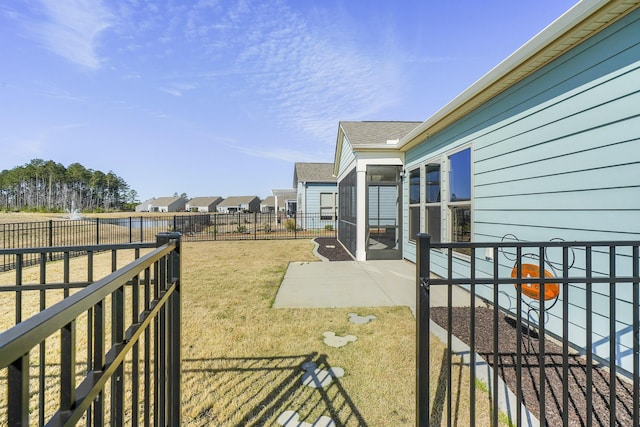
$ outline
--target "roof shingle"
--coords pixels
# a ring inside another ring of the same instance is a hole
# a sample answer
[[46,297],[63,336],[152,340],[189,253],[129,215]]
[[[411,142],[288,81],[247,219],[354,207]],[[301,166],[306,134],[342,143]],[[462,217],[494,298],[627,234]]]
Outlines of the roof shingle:
[[379,145],[380,147],[387,146],[387,140],[393,140],[400,139],[423,122],[403,121],[362,121],[358,122],[352,121],[341,121],[340,125],[352,146],[356,148],[363,146]]

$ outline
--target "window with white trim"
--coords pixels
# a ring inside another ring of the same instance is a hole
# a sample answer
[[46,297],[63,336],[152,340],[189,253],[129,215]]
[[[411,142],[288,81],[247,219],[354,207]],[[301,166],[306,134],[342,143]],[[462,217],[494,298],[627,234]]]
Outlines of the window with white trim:
[[431,242],[441,242],[441,192],[440,165],[436,163],[428,163],[425,168],[425,227],[426,231],[431,237]]
[[[471,207],[471,150],[468,148],[452,154],[448,156],[449,170],[449,195],[448,197],[449,219],[450,242],[471,242],[471,216],[472,212]],[[457,249],[456,251],[470,255],[470,250]]]
[[410,170],[409,177],[409,240],[415,241],[416,236],[421,230],[420,212],[421,196],[421,168]]
[[320,220],[328,220],[335,221],[337,218],[337,214],[336,193],[320,193]]
[[[432,242],[448,241],[453,242],[470,242],[472,217],[471,199],[471,148],[466,148],[460,151],[446,153],[439,157],[432,159],[410,171],[409,178],[409,239],[414,242],[416,233],[423,232],[429,233]],[[470,250],[457,250],[458,253],[470,254]],[[423,212],[422,223],[420,216]]]

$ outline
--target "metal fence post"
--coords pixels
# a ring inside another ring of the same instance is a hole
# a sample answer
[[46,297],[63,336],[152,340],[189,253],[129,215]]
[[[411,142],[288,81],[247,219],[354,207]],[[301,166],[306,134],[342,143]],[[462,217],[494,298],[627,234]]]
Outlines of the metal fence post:
[[[175,282],[175,290],[169,303],[165,319],[169,330],[164,332],[167,340],[165,348],[167,352],[166,357],[166,384],[160,384],[161,390],[167,392],[159,394],[166,397],[167,406],[161,414],[161,421],[166,414],[168,425],[180,425],[181,411],[180,412],[181,400],[181,310],[180,279],[181,269],[180,246],[181,232],[164,232],[157,234],[157,247],[161,246],[172,240],[176,240],[176,248],[170,255],[167,267],[167,271],[163,285]],[[161,402],[165,399],[160,398]]]
[[430,329],[430,317],[429,313],[430,299],[430,235],[422,233],[416,235],[416,322],[416,368],[417,372],[416,377],[416,422],[417,427],[427,427],[429,424],[429,406],[430,402],[429,389],[429,381],[430,369],[429,365],[430,353],[429,345]]
[[180,270],[180,257],[179,259],[180,248],[181,232],[161,232],[156,235],[156,247],[159,247],[165,244],[169,243],[170,240],[176,240],[176,249],[175,253],[178,255],[172,255],[170,260],[169,267],[174,275],[170,278],[179,277],[174,274],[179,274]]
[[[48,239],[49,247],[55,246],[53,244],[53,220],[49,220],[48,235]],[[50,251],[49,255],[49,259],[50,261],[53,260],[53,255]]]

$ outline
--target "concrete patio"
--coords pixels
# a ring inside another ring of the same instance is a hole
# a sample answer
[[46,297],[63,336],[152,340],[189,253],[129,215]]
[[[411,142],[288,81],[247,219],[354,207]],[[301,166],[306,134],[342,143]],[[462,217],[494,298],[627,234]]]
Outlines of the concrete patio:
[[[403,306],[409,307],[415,317],[416,309],[416,265],[406,260],[376,260],[371,261],[307,262],[294,262],[290,263],[275,299],[273,308],[328,308],[351,307]],[[431,306],[446,306],[447,302],[446,288],[438,287],[431,291]],[[453,306],[468,306],[470,295],[464,290],[454,287]]]

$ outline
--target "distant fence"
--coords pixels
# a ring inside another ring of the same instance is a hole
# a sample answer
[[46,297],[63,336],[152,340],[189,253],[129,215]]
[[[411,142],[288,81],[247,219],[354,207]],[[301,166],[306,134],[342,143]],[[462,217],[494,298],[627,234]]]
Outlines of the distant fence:
[[[39,274],[30,276],[18,265],[15,285],[0,286],[7,307],[15,300],[15,322],[9,309],[0,318],[2,324],[15,324],[0,334],[0,390],[0,425],[56,425],[118,426],[125,425],[179,426],[180,422],[181,387],[180,288],[180,233],[159,233],[156,243],[145,243],[106,245],[89,245],[82,247],[46,247],[23,249],[0,249],[0,253],[13,251],[20,259],[33,252],[41,259]],[[69,256],[75,252],[87,253],[87,281],[70,281]],[[46,267],[51,252],[62,253],[65,259],[62,283],[51,276]],[[93,279],[94,267],[104,266],[92,255],[111,251],[113,272],[98,280]],[[116,270],[116,259],[132,252],[135,260]]]
[[[241,212],[228,214],[210,213],[171,215],[155,215],[115,218],[95,218],[83,217],[77,220],[54,220],[33,222],[0,224],[0,249],[17,249],[37,247],[72,246],[154,242],[157,234],[164,232],[181,232],[183,241],[272,240],[279,239],[308,239],[316,237],[336,237],[336,219],[327,219],[319,214],[301,213],[288,216],[281,213],[245,213]],[[5,254],[0,259],[0,272],[15,269],[15,255]],[[23,265],[31,265],[39,262],[37,255],[23,257]],[[51,261],[60,253],[50,253]]]

